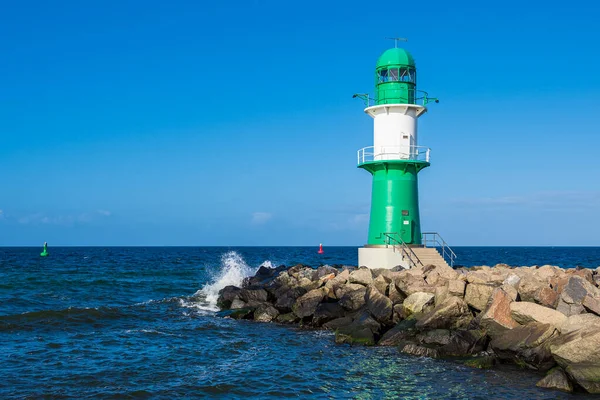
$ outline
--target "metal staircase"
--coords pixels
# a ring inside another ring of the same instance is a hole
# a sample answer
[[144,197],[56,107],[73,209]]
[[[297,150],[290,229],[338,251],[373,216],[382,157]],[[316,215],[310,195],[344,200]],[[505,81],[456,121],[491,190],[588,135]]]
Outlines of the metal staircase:
[[399,252],[408,263],[410,268],[415,268],[420,266],[435,265],[453,267],[456,256],[454,252],[437,232],[427,232],[422,234],[422,246],[411,246],[406,244],[402,239],[398,233],[392,232],[381,233],[385,238],[386,247],[391,246],[395,252]]

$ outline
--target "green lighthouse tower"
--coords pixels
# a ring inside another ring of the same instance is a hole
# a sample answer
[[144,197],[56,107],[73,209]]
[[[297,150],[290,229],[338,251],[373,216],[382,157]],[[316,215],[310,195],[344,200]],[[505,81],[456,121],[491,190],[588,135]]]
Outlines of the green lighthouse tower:
[[[374,145],[358,150],[358,167],[368,171],[372,176],[372,192],[368,239],[367,244],[359,250],[359,265],[374,268],[392,268],[398,265],[409,268],[408,252],[413,253],[409,248],[422,246],[422,239],[418,195],[418,173],[430,165],[430,148],[418,146],[417,135],[417,119],[427,111],[426,104],[437,99],[429,99],[426,92],[417,91],[417,74],[415,61],[410,53],[404,49],[395,47],[387,50],[377,60],[375,71],[375,99],[371,99],[365,94],[354,95],[365,100],[367,106],[364,111],[374,119]],[[416,104],[420,99],[422,104]]]

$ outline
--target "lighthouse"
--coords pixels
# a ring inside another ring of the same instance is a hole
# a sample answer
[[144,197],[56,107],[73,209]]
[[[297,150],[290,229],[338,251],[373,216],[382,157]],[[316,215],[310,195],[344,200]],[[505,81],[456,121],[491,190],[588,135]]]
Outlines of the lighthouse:
[[414,252],[424,246],[420,218],[418,188],[418,174],[424,169],[430,166],[430,148],[418,145],[418,119],[427,112],[427,104],[438,99],[429,98],[427,92],[417,90],[417,71],[414,59],[408,51],[397,46],[382,53],[375,66],[375,97],[371,98],[366,94],[353,95],[364,100],[366,106],[364,110],[373,120],[373,145],[358,150],[358,167],[370,173],[372,178],[371,206],[367,244],[358,251],[359,266],[366,266],[370,268],[393,268],[399,266],[410,268],[421,263],[420,256]]

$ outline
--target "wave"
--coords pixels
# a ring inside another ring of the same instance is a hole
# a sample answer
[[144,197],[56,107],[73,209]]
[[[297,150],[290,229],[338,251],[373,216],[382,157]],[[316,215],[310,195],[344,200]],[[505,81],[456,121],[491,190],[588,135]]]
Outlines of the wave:
[[[222,255],[220,267],[209,283],[204,286],[199,290],[189,299],[181,299],[181,305],[185,307],[191,307],[207,311],[218,311],[217,303],[219,291],[227,286],[241,286],[244,279],[254,274],[257,269],[248,265],[240,254],[234,251],[230,251]],[[271,262],[267,260],[262,265],[268,267],[272,267]]]

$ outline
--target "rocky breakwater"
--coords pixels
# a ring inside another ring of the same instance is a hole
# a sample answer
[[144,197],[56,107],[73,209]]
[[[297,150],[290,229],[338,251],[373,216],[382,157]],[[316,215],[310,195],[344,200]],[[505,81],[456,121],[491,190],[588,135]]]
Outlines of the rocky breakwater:
[[494,267],[453,268],[431,265],[409,270],[393,270],[322,266],[316,269],[302,265],[272,269],[261,267],[254,276],[246,279],[241,287],[228,286],[219,292],[220,315],[240,319],[301,325],[308,328],[334,330],[336,343],[368,345],[397,346],[401,352],[417,356],[453,358],[472,367],[489,368],[498,363],[511,363],[545,374],[537,386],[571,392],[575,389],[600,394],[600,269],[563,269],[553,266],[531,267],[512,267],[501,264]]

